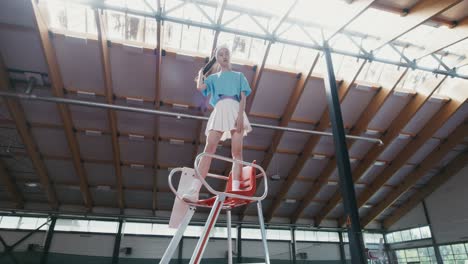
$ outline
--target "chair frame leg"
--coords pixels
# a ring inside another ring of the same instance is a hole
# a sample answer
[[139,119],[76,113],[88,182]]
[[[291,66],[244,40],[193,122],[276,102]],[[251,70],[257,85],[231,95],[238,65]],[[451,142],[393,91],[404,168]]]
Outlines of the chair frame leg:
[[189,225],[190,221],[194,214],[196,209],[196,207],[192,206],[190,206],[180,225],[180,226],[172,239],[161,260],[159,263],[162,264],[168,264],[173,256],[188,225]]
[[231,220],[231,211],[229,208],[226,213],[227,217],[227,230],[228,248],[228,264],[232,264],[233,260],[232,255],[232,240],[231,227],[232,229]]
[[264,223],[263,213],[262,206],[260,201],[258,201],[257,204],[258,217],[261,231],[263,247],[264,247],[265,261],[266,264],[270,264],[269,251],[267,243],[265,226]]
[[223,203],[225,199],[225,195],[221,194],[222,195],[218,195],[214,203],[211,211],[208,218],[201,236],[197,244],[190,261],[190,264],[199,264],[201,260],[202,256],[207,245],[208,244],[209,236],[213,228],[222,209]]

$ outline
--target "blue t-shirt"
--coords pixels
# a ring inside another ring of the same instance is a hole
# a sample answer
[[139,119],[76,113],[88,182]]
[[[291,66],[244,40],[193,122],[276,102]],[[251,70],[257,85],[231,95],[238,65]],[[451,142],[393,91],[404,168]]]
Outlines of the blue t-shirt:
[[228,71],[223,72],[219,72],[211,75],[206,78],[204,82],[207,86],[201,93],[205,96],[211,95],[210,104],[214,107],[219,100],[221,95],[234,96],[239,102],[241,97],[241,92],[244,92],[247,97],[251,93],[251,89],[249,84],[245,76],[240,72]]

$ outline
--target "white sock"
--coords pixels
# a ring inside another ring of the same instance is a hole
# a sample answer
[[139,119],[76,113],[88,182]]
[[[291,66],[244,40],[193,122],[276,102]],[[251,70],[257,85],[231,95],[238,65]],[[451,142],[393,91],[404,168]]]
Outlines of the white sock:
[[233,191],[237,191],[240,190],[240,181],[237,180],[233,180],[232,183],[232,189]]

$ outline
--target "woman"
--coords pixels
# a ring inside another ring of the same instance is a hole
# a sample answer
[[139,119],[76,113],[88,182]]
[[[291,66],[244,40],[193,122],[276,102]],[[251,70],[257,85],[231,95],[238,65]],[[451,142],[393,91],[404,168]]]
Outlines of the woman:
[[[252,129],[245,113],[246,97],[251,93],[251,89],[244,75],[240,72],[235,72],[231,70],[230,55],[230,51],[227,46],[221,46],[216,49],[215,54],[217,72],[208,76],[206,79],[203,73],[203,69],[200,69],[197,80],[197,89],[205,96],[211,95],[210,103],[214,108],[209,118],[206,129],[205,134],[207,138],[204,152],[214,154],[219,142],[231,138],[231,151],[233,159],[242,160],[243,137],[247,135]],[[233,164],[232,172],[233,174],[232,190],[239,190],[246,187],[241,185],[240,180],[242,164]],[[198,200],[198,192],[202,184],[200,180],[195,180],[189,192],[183,196],[184,201],[195,202]],[[211,162],[211,158],[206,156],[201,159],[199,166],[199,170],[202,177],[205,178],[209,170]]]

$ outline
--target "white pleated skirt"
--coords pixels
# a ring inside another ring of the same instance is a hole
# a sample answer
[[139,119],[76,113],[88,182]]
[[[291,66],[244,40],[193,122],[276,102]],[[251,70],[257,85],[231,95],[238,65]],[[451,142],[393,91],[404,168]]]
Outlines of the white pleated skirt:
[[[231,138],[231,131],[236,129],[236,121],[239,111],[239,102],[233,99],[229,98],[219,100],[216,104],[215,107],[210,116],[207,125],[205,132],[205,135],[208,137],[209,131],[213,130],[223,132],[221,139],[221,142]],[[249,121],[244,111],[244,136],[246,136],[252,129]]]

